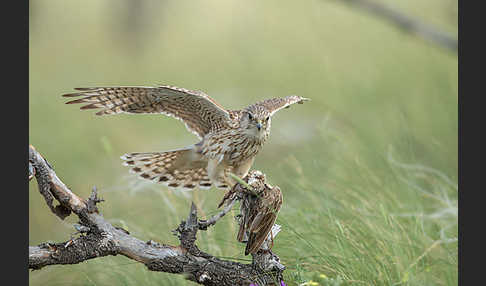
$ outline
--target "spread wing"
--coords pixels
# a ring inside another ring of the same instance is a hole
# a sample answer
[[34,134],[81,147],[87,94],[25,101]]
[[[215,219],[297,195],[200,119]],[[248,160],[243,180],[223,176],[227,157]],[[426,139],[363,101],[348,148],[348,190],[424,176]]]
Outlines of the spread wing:
[[95,115],[105,115],[123,113],[159,113],[174,117],[184,122],[188,130],[192,132],[201,138],[211,130],[217,129],[224,126],[229,123],[230,117],[229,112],[207,95],[200,91],[193,91],[182,88],[170,86],[146,87],[104,87],[74,88],[80,92],[62,95],[65,97],[82,97],[68,102],[65,104],[83,103],[87,104],[80,109],[93,109],[102,108]]
[[275,98],[264,100],[253,105],[256,106],[260,106],[267,110],[270,114],[271,117],[274,113],[275,113],[281,109],[286,108],[287,108],[291,105],[296,103],[301,104],[305,101],[307,101],[311,99],[301,97],[299,96],[291,95],[293,96],[289,96],[281,98]]
[[256,253],[260,248],[266,239],[272,228],[276,220],[279,211],[283,201],[282,194],[278,187],[274,187],[273,189],[267,191],[260,203],[258,207],[257,214],[254,218],[249,228],[249,236],[245,251],[245,255],[252,253]]

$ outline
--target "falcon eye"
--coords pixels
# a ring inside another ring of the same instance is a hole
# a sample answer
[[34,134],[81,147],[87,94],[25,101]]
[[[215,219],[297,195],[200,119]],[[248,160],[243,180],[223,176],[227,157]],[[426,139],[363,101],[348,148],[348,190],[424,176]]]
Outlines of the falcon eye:
[[248,113],[248,117],[251,121],[253,118],[253,117],[251,113]]
[[269,116],[264,120],[268,121],[270,117]]

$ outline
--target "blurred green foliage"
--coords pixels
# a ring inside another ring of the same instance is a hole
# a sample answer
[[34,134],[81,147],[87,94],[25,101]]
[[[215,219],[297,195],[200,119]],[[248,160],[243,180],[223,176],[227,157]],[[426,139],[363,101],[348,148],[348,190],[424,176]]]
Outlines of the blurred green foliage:
[[[66,184],[81,196],[87,197],[95,184],[105,202],[100,206],[104,216],[116,225],[124,226],[141,239],[177,244],[177,239],[170,233],[187,214],[191,201],[195,202],[203,215],[213,214],[223,193],[217,190],[181,193],[135,179],[121,163],[119,156],[127,152],[164,150],[190,145],[198,140],[178,120],[158,115],[120,115],[96,118],[92,111],[79,111],[77,106],[64,105],[62,94],[71,92],[74,87],[113,85],[144,85],[167,84],[202,90],[226,107],[236,109],[265,98],[295,94],[313,99],[308,103],[280,111],[274,118],[270,140],[257,157],[254,167],[265,172],[270,183],[280,186],[284,194],[284,203],[277,221],[283,228],[273,248],[286,266],[285,278],[287,285],[298,285],[311,280],[322,285],[457,285],[457,251],[458,89],[457,55],[424,42],[360,11],[333,0],[285,1],[183,1],[92,1],[31,1],[30,21],[29,140],[49,161]],[[100,258],[76,265],[47,267],[29,274],[31,285],[190,285],[181,276],[147,271],[144,266],[122,256]],[[32,180],[29,191],[29,244],[34,245],[47,241],[65,241],[74,230],[75,216],[62,221],[51,214]],[[457,1],[382,0],[457,36]],[[211,230],[199,233],[198,244],[204,251],[229,259],[247,262],[252,258],[243,255],[244,246],[235,241],[237,225],[229,214]]]

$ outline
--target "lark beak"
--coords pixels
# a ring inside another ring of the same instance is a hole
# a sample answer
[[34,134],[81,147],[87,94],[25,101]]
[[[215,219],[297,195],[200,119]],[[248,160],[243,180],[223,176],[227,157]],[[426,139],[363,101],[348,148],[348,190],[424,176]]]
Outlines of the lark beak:
[[262,127],[261,123],[259,121],[256,125],[257,129],[260,131]]

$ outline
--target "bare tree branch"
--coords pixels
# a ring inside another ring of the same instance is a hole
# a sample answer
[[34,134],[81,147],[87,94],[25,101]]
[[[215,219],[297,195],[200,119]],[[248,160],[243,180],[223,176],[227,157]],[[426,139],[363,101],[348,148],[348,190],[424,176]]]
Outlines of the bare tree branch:
[[367,0],[342,0],[342,1],[367,11],[387,21],[401,29],[409,33],[414,34],[428,41],[457,53],[458,47],[458,40],[447,33],[424,23],[405,14],[400,11],[376,2]]
[[199,221],[199,229],[202,230],[206,230],[208,226],[214,225],[220,219],[228,212],[232,209],[233,206],[236,202],[237,201],[235,197],[227,206],[226,205],[222,211],[213,216],[208,220],[203,220]]
[[[49,265],[66,264],[76,264],[87,260],[110,255],[121,255],[146,265],[148,270],[180,274],[184,274],[187,279],[203,285],[247,285],[255,283],[261,286],[266,285],[280,285],[284,268],[279,262],[279,258],[268,249],[268,243],[264,243],[263,248],[253,258],[253,264],[243,264],[217,258],[200,250],[195,244],[197,230],[206,230],[208,226],[213,225],[230,210],[236,201],[237,197],[228,203],[222,211],[206,221],[198,219],[196,206],[192,203],[188,219],[182,222],[174,232],[180,240],[180,246],[172,246],[158,243],[151,240],[145,242],[132,236],[125,230],[115,227],[105,220],[97,209],[96,204],[102,201],[97,196],[95,187],[90,197],[86,200],[79,197],[70,190],[57,176],[53,169],[45,159],[30,144],[29,149],[29,164],[33,167],[29,174],[35,174],[40,192],[53,213],[63,219],[73,211],[80,219],[80,225],[74,225],[81,234],[77,237],[61,243],[43,243],[37,246],[29,246],[29,269],[36,270]],[[59,206],[53,207],[54,198],[59,202]]]

